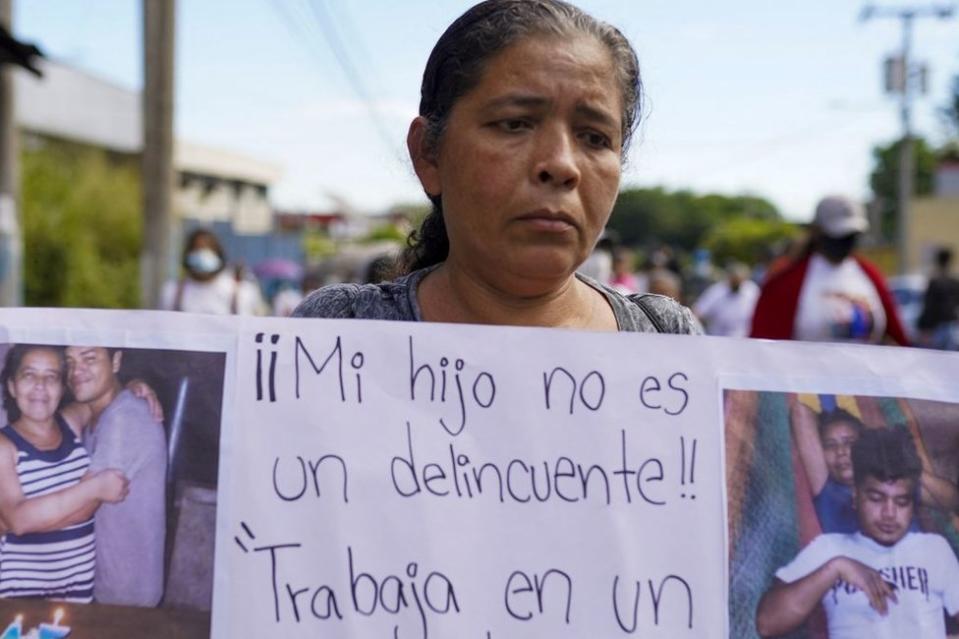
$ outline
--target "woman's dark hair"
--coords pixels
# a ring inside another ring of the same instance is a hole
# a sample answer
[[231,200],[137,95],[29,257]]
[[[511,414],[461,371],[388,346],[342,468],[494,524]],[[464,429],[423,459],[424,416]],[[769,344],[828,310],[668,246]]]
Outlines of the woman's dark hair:
[[188,235],[183,247],[181,258],[181,266],[188,271],[191,270],[187,262],[188,256],[195,248],[197,243],[202,239],[206,241],[210,249],[214,251],[220,259],[223,269],[227,264],[227,255],[218,237],[212,230],[200,227],[195,229]]
[[[436,43],[427,62],[422,82],[419,114],[427,120],[425,145],[429,148],[437,149],[454,104],[477,84],[490,58],[524,37],[534,35],[550,35],[562,37],[578,34],[593,36],[607,48],[617,73],[616,83],[622,94],[623,103],[622,126],[622,152],[624,156],[640,116],[642,107],[642,87],[636,54],[625,36],[613,26],[597,20],[576,7],[561,0],[487,0],[472,7],[449,26]],[[400,271],[409,272],[444,261],[448,255],[449,243],[443,215],[441,197],[427,194],[433,206],[431,213],[424,219],[419,229],[410,234],[406,248],[401,258]]]
[[15,344],[7,352],[3,368],[0,372],[0,384],[2,384],[3,398],[3,406],[6,413],[8,422],[12,423],[20,418],[21,412],[14,397],[10,394],[8,381],[13,380],[22,363],[23,358],[29,353],[35,350],[47,350],[56,354],[60,362],[61,372],[61,382],[64,382],[66,368],[64,347],[38,344]]

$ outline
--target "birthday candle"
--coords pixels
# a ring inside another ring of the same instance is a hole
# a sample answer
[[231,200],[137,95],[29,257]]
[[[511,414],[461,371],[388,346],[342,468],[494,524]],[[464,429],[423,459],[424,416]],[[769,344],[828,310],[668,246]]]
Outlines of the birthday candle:
[[13,622],[7,627],[2,635],[0,635],[0,639],[21,639],[23,614],[18,614]]
[[67,626],[61,626],[59,623],[63,616],[64,612],[62,608],[57,608],[54,613],[53,624],[40,624],[38,628],[39,632],[38,639],[62,639],[68,636],[72,629]]

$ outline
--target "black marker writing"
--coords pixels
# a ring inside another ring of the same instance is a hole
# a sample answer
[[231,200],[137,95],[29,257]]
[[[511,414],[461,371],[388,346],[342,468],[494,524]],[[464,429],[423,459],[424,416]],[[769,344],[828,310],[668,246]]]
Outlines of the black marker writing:
[[[403,497],[427,496],[472,499],[484,496],[500,503],[511,502],[519,503],[556,501],[573,502],[598,500],[608,506],[619,500],[632,504],[634,492],[646,505],[662,506],[667,503],[659,491],[665,476],[663,464],[657,457],[648,457],[638,464],[631,458],[625,430],[621,430],[621,454],[618,460],[608,467],[600,463],[582,464],[572,456],[562,455],[550,460],[524,460],[516,458],[498,461],[475,461],[453,442],[448,445],[449,456],[441,460],[423,460],[416,455],[411,424],[407,421],[405,450],[391,459],[390,470],[394,491]],[[617,490],[616,477],[622,477],[622,491]]]
[[[660,626],[660,607],[663,602],[665,585],[672,582],[683,588],[686,594],[687,626],[690,630],[693,626],[693,596],[691,588],[688,582],[680,576],[671,574],[662,579],[657,586],[651,578],[646,581],[653,617],[653,625]],[[639,625],[639,614],[642,583],[638,579],[634,583],[633,599],[631,615],[627,613],[625,621],[619,607],[619,584],[620,578],[617,574],[613,579],[612,596],[612,603],[617,623],[624,632],[630,634],[634,633]]]
[[689,402],[689,393],[681,383],[689,379],[685,373],[675,372],[666,381],[666,389],[664,389],[660,379],[654,376],[646,376],[641,383],[639,391],[639,397],[643,406],[649,409],[662,411],[671,416],[677,416],[684,412]]
[[456,402],[458,408],[456,420],[448,420],[441,416],[438,421],[445,431],[455,437],[463,431],[467,423],[467,405],[474,404],[485,409],[493,404],[496,394],[496,385],[493,376],[485,371],[480,371],[469,386],[471,392],[469,396],[464,392],[463,379],[466,362],[458,358],[453,360],[444,356],[440,358],[437,367],[427,363],[419,364],[415,359],[413,337],[409,336],[409,367],[410,401],[416,401],[418,389],[423,394],[424,383],[427,390],[430,404],[437,401],[437,385],[439,389],[438,403],[446,404],[448,391],[452,401]]
[[[348,473],[345,460],[340,456],[333,454],[326,454],[315,460],[311,459],[307,460],[300,456],[295,457],[296,461],[291,464],[293,472],[280,473],[280,457],[275,458],[272,476],[274,492],[282,501],[296,501],[305,496],[311,479],[315,495],[318,498],[322,496],[321,484],[318,471],[324,463],[340,471],[343,503],[348,503]],[[287,477],[285,483],[280,480],[281,473]]]
[[604,377],[599,371],[593,370],[586,374],[578,383],[576,377],[564,367],[556,367],[548,374],[543,371],[543,381],[545,406],[548,411],[551,407],[552,390],[554,383],[554,378],[559,372],[561,381],[569,382],[561,385],[564,389],[568,389],[569,405],[569,414],[573,414],[577,396],[583,406],[592,411],[597,411],[601,406],[605,397],[606,386]]
[[[320,377],[332,361],[331,369],[335,371],[337,388],[342,402],[347,402],[347,388],[344,376],[344,358],[342,340],[338,335],[333,347],[319,367],[304,343],[298,336],[295,341],[294,365],[295,377],[295,395],[298,400],[301,396],[301,383],[300,366],[301,356],[305,358],[316,376]],[[355,399],[357,403],[362,403],[362,389],[360,371],[365,363],[364,353],[357,351],[350,358],[350,366],[356,371],[355,380]]]
[[[277,357],[277,350],[274,348],[270,350],[270,360],[267,378],[269,391],[269,402],[277,402],[275,382]],[[258,402],[264,400],[263,385],[263,356],[262,349],[258,347],[256,350],[256,396]],[[274,334],[270,336],[270,343],[275,346],[279,343],[280,334]],[[255,334],[255,343],[262,344],[265,336],[263,332]]]
[[[538,574],[533,573],[532,578],[523,571],[517,570],[512,573],[507,580],[504,595],[506,609],[509,615],[515,619],[525,621],[533,619],[533,604],[529,599],[535,600],[535,609],[539,615],[543,615],[545,611],[544,602],[544,594],[548,580],[553,576],[553,582],[559,580],[559,584],[554,588],[559,589],[561,598],[565,592],[565,603],[564,622],[569,625],[573,582],[569,575],[560,569],[548,569],[541,578]],[[522,595],[532,594],[535,598]]]

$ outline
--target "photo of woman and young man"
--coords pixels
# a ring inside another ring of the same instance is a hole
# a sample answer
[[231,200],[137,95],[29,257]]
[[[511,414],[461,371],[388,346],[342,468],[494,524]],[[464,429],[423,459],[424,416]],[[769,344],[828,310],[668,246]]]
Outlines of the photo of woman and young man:
[[726,390],[724,396],[730,553],[730,636],[848,639],[879,639],[909,637],[936,639],[959,636],[959,404],[903,398]]
[[180,588],[177,564],[190,561],[189,548],[212,555],[212,516],[201,540],[184,537],[180,532],[191,511],[184,507],[192,490],[215,495],[225,356],[221,353],[144,349],[125,349],[91,345],[1,344],[0,353],[4,419],[0,434],[0,599],[27,598],[134,606],[182,605],[208,611],[212,580],[195,595],[196,583]]

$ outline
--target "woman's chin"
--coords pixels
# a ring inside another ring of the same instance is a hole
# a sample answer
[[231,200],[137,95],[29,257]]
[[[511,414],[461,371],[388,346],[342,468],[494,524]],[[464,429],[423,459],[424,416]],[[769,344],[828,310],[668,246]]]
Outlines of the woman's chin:
[[578,263],[569,259],[558,259],[553,256],[541,256],[527,259],[510,260],[505,271],[512,282],[511,288],[524,289],[525,295],[539,295],[551,292],[565,285],[575,273]]

